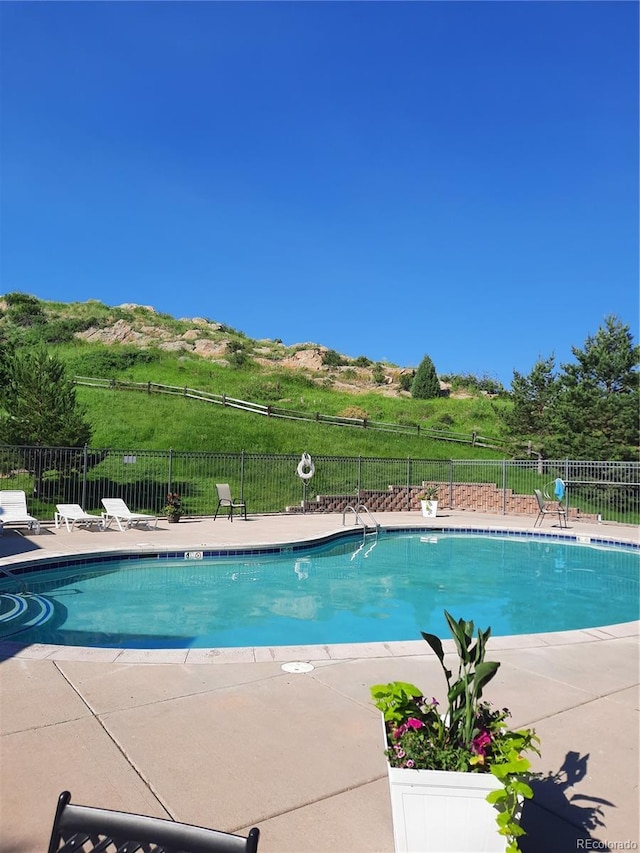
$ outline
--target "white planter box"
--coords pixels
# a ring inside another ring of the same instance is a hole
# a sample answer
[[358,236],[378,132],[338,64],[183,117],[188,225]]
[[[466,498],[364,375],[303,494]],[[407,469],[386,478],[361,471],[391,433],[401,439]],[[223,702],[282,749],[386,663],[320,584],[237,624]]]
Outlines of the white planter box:
[[449,771],[419,770],[393,768],[388,765],[395,848],[396,853],[505,853],[506,838],[498,834],[496,819],[498,811],[485,800],[488,793],[502,785],[491,773],[470,773]]
[[436,517],[437,512],[438,500],[421,500],[422,516],[425,517]]

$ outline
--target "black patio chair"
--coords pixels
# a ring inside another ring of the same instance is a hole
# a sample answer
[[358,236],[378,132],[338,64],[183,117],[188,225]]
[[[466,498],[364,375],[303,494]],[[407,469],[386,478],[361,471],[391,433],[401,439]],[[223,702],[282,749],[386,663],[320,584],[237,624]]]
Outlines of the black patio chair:
[[48,853],[103,853],[146,853],[151,850],[155,853],[256,853],[259,839],[259,828],[252,828],[246,837],[164,819],[74,804],[70,802],[71,794],[64,790],[59,796]]

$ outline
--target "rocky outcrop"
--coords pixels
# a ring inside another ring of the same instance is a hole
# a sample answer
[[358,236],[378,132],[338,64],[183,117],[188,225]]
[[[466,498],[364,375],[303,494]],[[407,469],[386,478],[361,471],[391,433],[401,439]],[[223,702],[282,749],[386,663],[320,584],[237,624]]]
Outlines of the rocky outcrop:
[[205,358],[212,358],[216,359],[225,356],[228,351],[228,341],[215,341],[204,339],[195,340],[194,348],[194,352],[198,355]]
[[155,314],[156,313],[155,309],[151,306],[145,305],[141,305],[134,303],[124,303],[117,307],[126,310],[133,310],[141,308]]
[[136,331],[126,320],[119,320],[108,327],[100,328],[92,327],[82,332],[77,332],[76,337],[91,342],[97,342],[107,344],[131,344],[139,346],[147,346],[148,336],[141,331]]
[[[121,319],[102,327],[95,326],[75,334],[79,338],[93,343],[129,345],[143,348],[156,347],[165,351],[194,355],[222,365],[228,364],[233,342],[238,343],[237,335],[223,325],[200,317],[186,318],[166,323],[153,307],[127,303],[118,307],[128,311],[143,309],[150,313],[146,316],[140,312],[133,316]],[[365,393],[374,388],[381,394],[396,396],[403,393],[398,386],[399,369],[384,364],[385,383],[374,382],[372,368],[354,364],[345,356],[345,365],[326,365],[323,360],[329,348],[313,343],[302,343],[286,346],[279,340],[262,339],[254,341],[243,337],[240,341],[243,350],[255,363],[268,368],[278,367],[302,371],[311,376],[317,375],[337,388],[355,394]]]
[[302,349],[297,351],[290,356],[283,358],[281,362],[283,366],[293,368],[305,368],[311,370],[317,371],[325,369],[322,358],[323,348],[318,347],[311,349]]

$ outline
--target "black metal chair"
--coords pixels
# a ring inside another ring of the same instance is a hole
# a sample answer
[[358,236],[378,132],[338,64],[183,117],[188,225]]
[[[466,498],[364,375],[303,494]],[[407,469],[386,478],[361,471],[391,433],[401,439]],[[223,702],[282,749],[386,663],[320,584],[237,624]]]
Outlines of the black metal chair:
[[259,839],[259,828],[252,828],[247,837],[163,819],[73,804],[70,802],[71,794],[65,790],[59,796],[48,853],[127,853],[221,853],[256,853]]
[[232,498],[231,492],[229,484],[216,484],[216,490],[218,498],[218,504],[214,516],[215,521],[218,513],[221,507],[229,507],[229,519],[233,522],[233,513],[234,509],[240,509],[244,515],[244,519],[247,520],[247,513],[245,501],[239,501]]
[[[539,510],[538,515],[534,523],[534,527],[541,525],[545,515],[557,515],[559,520],[559,527],[567,527],[567,514],[565,509],[560,502],[554,503],[550,503],[543,497],[542,492],[538,489],[534,489],[534,493],[537,501]],[[562,521],[564,517],[564,526]]]

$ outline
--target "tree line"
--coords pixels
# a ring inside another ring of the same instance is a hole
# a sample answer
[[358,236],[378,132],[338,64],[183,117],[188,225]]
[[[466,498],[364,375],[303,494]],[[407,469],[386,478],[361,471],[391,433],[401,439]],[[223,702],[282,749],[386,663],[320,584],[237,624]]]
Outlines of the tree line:
[[[505,442],[516,456],[521,455],[523,446],[543,458],[559,458],[632,461],[638,460],[640,407],[638,368],[640,361],[640,347],[634,344],[630,328],[610,314],[594,336],[588,336],[582,348],[571,347],[575,362],[562,365],[557,369],[554,355],[540,359],[526,375],[514,370],[510,396],[513,406],[502,412]],[[439,393],[439,381],[431,357],[425,356],[415,374],[411,388],[412,397],[422,399],[437,397]]]
[[638,380],[638,366],[640,362],[640,347],[634,344],[629,327],[611,314],[593,336],[588,336],[582,348],[571,347],[575,362],[556,367],[554,355],[538,360],[527,376],[514,371],[511,394],[513,407],[504,414],[505,426],[510,440],[529,441],[533,450],[546,458],[560,458],[631,461],[638,460],[640,403]]

